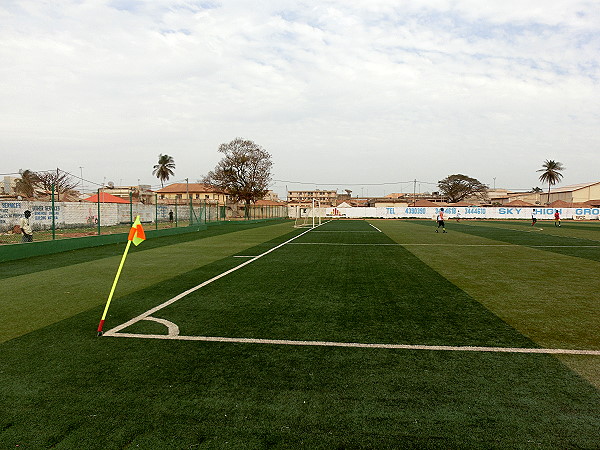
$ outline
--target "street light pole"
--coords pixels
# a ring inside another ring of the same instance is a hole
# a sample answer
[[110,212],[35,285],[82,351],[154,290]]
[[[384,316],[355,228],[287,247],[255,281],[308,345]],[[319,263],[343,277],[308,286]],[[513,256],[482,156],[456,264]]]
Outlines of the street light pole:
[[81,189],[82,193],[84,192],[83,177],[83,168],[82,166],[78,167],[80,168],[81,182]]

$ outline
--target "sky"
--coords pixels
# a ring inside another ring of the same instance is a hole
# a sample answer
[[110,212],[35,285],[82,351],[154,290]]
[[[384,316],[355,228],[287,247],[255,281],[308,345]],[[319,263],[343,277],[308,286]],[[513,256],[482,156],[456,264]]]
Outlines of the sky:
[[438,181],[452,174],[465,174],[493,187],[520,190],[543,187],[537,171],[548,158],[564,164],[562,185],[600,181],[600,2],[596,0],[322,0],[316,1],[244,0],[1,0],[0,11],[0,174],[59,169],[83,178],[82,187],[91,190],[111,181],[116,185],[161,184],[151,173],[160,153],[175,158],[175,174],[168,182],[198,181],[222,159],[217,147],[238,137],[254,141],[273,156],[272,189],[285,199],[286,189],[351,189],[353,196],[380,196],[395,192],[433,192]]

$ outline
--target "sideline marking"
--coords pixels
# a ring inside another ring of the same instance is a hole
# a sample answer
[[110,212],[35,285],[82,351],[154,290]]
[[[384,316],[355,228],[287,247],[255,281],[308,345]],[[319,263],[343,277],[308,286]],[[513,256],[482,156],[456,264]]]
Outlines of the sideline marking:
[[121,330],[128,327],[141,320],[144,320],[153,314],[158,311],[203,287],[231,273],[236,271],[241,268],[278,249],[287,244],[313,230],[309,229],[274,247],[253,258],[246,261],[224,272],[189,289],[137,316],[124,323],[113,328],[103,334],[103,336],[114,336]]
[[304,242],[296,242],[289,245],[321,245],[344,246],[404,246],[402,247],[410,246],[434,246],[457,247],[498,247],[533,248],[600,248],[600,245],[532,245],[510,244],[455,244],[433,243],[348,243]]
[[558,354],[600,356],[600,350],[563,349],[541,348],[521,348],[499,347],[471,346],[420,345],[400,344],[378,344],[343,342],[315,341],[286,340],[248,338],[232,338],[224,337],[165,335],[126,333],[110,334],[117,337],[175,340],[232,343],[260,344],[304,346],[360,348],[415,350],[450,351],[490,352],[501,353]]
[[369,230],[360,230],[362,231],[356,230],[319,230],[313,232],[318,233],[336,233],[340,234],[349,233],[375,233],[375,231]]
[[376,230],[378,231],[376,232],[382,233],[382,231],[377,227],[371,223],[368,224],[375,229]]

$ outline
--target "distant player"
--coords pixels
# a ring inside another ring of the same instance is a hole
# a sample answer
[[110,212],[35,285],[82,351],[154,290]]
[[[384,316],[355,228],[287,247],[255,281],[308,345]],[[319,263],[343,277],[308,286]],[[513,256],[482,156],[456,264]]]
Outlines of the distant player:
[[444,208],[440,208],[436,218],[438,226],[437,227],[435,231],[437,234],[439,231],[440,226],[444,232],[442,233],[446,233],[445,224],[445,219]]
[[537,220],[536,213],[535,209],[532,210],[532,216],[531,214],[532,220],[532,226],[534,226],[536,224]]
[[555,227],[559,227],[561,226],[561,222],[560,215],[558,210],[556,210],[554,215],[555,223]]

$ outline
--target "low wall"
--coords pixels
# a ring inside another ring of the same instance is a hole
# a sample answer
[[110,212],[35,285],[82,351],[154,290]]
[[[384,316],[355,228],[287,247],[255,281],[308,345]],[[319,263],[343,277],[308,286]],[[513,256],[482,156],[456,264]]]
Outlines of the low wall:
[[[588,220],[598,220],[600,216],[600,208],[554,208],[540,207],[536,208],[526,207],[443,207],[448,218],[481,219],[531,219],[533,214],[540,220],[554,220],[554,213],[558,210],[562,219]],[[440,208],[431,207],[356,207],[354,208],[315,208],[314,213],[316,217],[347,218],[410,218],[435,219]],[[290,208],[289,213],[291,218],[312,216],[312,208]]]
[[[106,245],[118,243],[125,243],[127,240],[128,233],[111,234],[62,239],[58,240],[23,243],[4,245],[0,246],[0,262],[16,260],[36,256],[41,256],[84,248],[96,247]],[[152,238],[183,234],[201,231],[207,229],[207,225],[197,225],[197,226],[173,228],[158,230],[145,230],[146,238]]]

